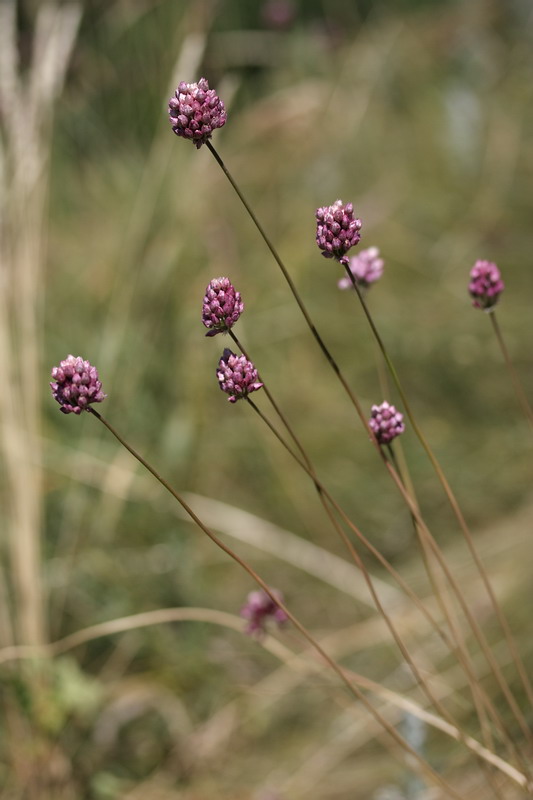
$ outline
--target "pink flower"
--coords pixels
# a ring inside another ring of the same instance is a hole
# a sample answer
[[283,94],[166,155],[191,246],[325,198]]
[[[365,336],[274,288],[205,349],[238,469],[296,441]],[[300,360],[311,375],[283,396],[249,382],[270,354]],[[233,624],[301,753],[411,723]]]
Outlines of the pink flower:
[[102,391],[102,385],[99,380],[96,368],[80,357],[69,355],[65,360],[61,361],[59,367],[53,367],[51,374],[54,381],[50,383],[53,396],[60,405],[60,411],[64,413],[74,413],[78,415],[92,403],[101,402],[107,397]]
[[403,421],[403,415],[392,405],[385,401],[379,406],[373,405],[371,411],[371,417],[369,421],[369,426],[374,433],[379,444],[388,444],[396,437],[404,432],[405,428]]
[[209,329],[205,336],[212,337],[219,333],[227,332],[236,323],[244,309],[240,294],[226,277],[221,277],[212,280],[207,288],[203,302],[202,321],[205,327]]
[[197,83],[188,84],[184,82],[180,82],[173,97],[169,101],[168,108],[170,121],[173,130],[178,136],[192,140],[198,149],[211,138],[214,129],[222,127],[226,121],[227,117],[224,105],[214,90],[210,89],[208,82],[205,78],[201,78]]
[[[266,633],[266,624],[269,618],[281,625],[288,620],[286,613],[275,603],[263,589],[248,593],[246,602],[240,611],[240,615],[249,621],[245,631],[249,635],[254,635],[260,637]],[[272,594],[283,603],[283,596],[281,592],[272,588]]]
[[[371,285],[382,277],[384,264],[377,247],[372,247],[361,251],[357,255],[350,257],[348,266],[350,271],[361,288],[368,289]],[[343,290],[353,288],[353,284],[349,277],[346,275],[338,281],[338,287]]]
[[258,379],[258,373],[252,362],[246,359],[244,355],[238,356],[226,347],[219,362],[217,370],[217,377],[221,389],[229,395],[229,402],[235,403],[239,399],[245,398],[252,392],[259,389],[264,385]]
[[505,287],[499,270],[495,263],[483,260],[477,260],[470,273],[470,281],[468,289],[470,294],[473,299],[473,306],[482,310],[491,311],[497,303],[500,295],[503,291]]
[[361,220],[354,217],[353,207],[351,203],[344,205],[341,200],[337,200],[332,206],[317,208],[316,215],[317,222],[316,241],[325,258],[334,258],[345,264],[345,256],[349,249],[360,241]]

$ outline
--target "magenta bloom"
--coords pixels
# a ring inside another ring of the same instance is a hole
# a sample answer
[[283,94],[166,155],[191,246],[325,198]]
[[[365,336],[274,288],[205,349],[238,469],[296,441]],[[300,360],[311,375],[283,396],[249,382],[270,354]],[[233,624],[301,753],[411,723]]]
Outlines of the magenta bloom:
[[403,421],[403,415],[392,405],[385,401],[379,406],[373,405],[371,411],[371,417],[369,421],[369,426],[374,433],[379,444],[383,445],[388,444],[396,437],[404,432],[405,428]]
[[[384,264],[377,247],[372,247],[361,251],[357,255],[350,257],[348,267],[357,282],[358,286],[364,289],[368,289],[371,285],[382,277]],[[338,287],[343,290],[354,288],[350,278],[346,275],[338,281]]]
[[258,379],[258,373],[252,362],[248,361],[244,355],[238,356],[232,352],[229,348],[226,348],[219,362],[217,370],[217,377],[221,389],[229,395],[229,402],[235,403],[239,399],[244,398],[252,392],[259,389],[264,385]]
[[491,311],[498,301],[500,295],[503,291],[505,287],[499,270],[495,263],[483,260],[477,260],[470,273],[470,281],[468,289],[470,294],[473,299],[473,306],[482,310]]
[[202,323],[209,329],[205,336],[212,337],[219,333],[227,332],[236,323],[244,309],[240,294],[226,277],[220,277],[212,280],[207,287],[203,302]]
[[[265,591],[261,589],[248,594],[246,602],[240,611],[240,615],[249,621],[245,632],[249,635],[254,635],[260,638],[266,633],[266,623],[270,618],[280,626],[288,620],[287,614],[273,601]],[[283,594],[278,590],[272,589],[272,594],[283,603]]]
[[53,396],[61,406],[60,411],[64,413],[74,413],[78,415],[92,403],[101,402],[107,397],[102,391],[102,385],[99,379],[97,369],[91,365],[89,361],[69,354],[66,360],[61,361],[59,367],[53,367],[51,374],[54,381],[50,383]]
[[173,130],[178,136],[192,140],[198,149],[210,138],[214,129],[222,127],[226,121],[227,117],[224,105],[214,90],[209,89],[208,81],[202,77],[197,83],[188,84],[184,82],[180,82],[173,97],[169,100],[168,108],[171,125]]
[[316,240],[318,246],[326,258],[334,258],[346,264],[345,256],[349,249],[360,241],[361,220],[354,217],[353,206],[350,202],[344,206],[341,200],[337,200],[332,206],[319,208],[316,212],[317,225]]

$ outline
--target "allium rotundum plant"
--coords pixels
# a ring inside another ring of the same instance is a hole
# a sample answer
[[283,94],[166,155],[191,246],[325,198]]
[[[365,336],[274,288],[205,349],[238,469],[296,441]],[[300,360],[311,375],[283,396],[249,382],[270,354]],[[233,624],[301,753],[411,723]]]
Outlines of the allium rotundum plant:
[[173,131],[179,136],[191,140],[198,149],[210,139],[214,130],[223,126],[226,122],[227,117],[224,105],[214,90],[210,89],[208,82],[205,78],[201,78],[197,83],[190,83],[180,82],[173,97],[170,98],[168,106],[169,116]]
[[73,413],[78,415],[91,404],[101,402],[105,399],[106,395],[103,393],[97,370],[90,362],[80,357],[69,355],[66,359],[60,362],[59,366],[53,368],[51,373],[53,380],[50,384],[53,396],[60,405],[60,411],[66,414]]
[[258,373],[252,362],[247,359],[244,355],[238,356],[226,347],[219,362],[217,370],[217,377],[221,389],[229,395],[229,402],[235,403],[239,399],[247,397],[250,393],[262,388],[263,384],[258,380]]
[[390,444],[394,438],[403,433],[405,429],[403,419],[403,415],[392,405],[386,401],[379,405],[373,405],[371,411],[371,417],[369,421],[369,426],[375,435],[379,444],[384,445]]
[[[266,632],[266,624],[270,619],[280,625],[288,621],[288,617],[284,610],[277,605],[265,591],[261,589],[249,593],[245,604],[240,611],[241,616],[249,621],[245,632],[249,635],[254,635],[261,638]],[[283,595],[279,590],[273,589],[271,591],[276,598],[283,602]]]
[[501,294],[505,287],[499,270],[496,264],[492,262],[484,260],[477,260],[470,273],[470,281],[468,289],[471,297],[473,298],[473,306],[486,311],[491,311],[497,303]]
[[339,198],[333,205],[319,208],[316,212],[317,227],[316,236],[316,242],[325,258],[334,258],[343,263],[347,263],[345,257],[347,252],[361,240],[360,231],[362,224],[360,219],[355,218],[352,203],[344,205]]
[[[356,255],[349,258],[348,268],[360,287],[366,289],[381,278],[383,273],[384,262],[377,247],[372,247],[361,251]],[[343,290],[353,288],[353,283],[347,275],[338,281],[338,287]]]
[[240,293],[236,291],[234,287],[227,277],[220,277],[212,280],[207,287],[203,302],[202,321],[205,327],[209,329],[205,336],[211,337],[228,331],[238,320],[244,308]]

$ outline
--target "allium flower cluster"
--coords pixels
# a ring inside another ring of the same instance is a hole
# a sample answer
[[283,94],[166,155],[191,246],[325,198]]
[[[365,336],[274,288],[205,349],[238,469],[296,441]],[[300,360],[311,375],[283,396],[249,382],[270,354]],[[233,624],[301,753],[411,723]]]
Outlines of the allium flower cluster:
[[226,121],[227,117],[224,105],[214,90],[210,89],[208,82],[205,78],[201,78],[197,83],[188,84],[184,82],[180,82],[173,97],[169,100],[168,108],[171,125],[173,130],[178,136],[192,140],[198,149],[210,138],[214,129],[222,127]]
[[[270,618],[280,626],[288,620],[286,613],[275,603],[265,591],[261,589],[248,594],[246,602],[240,612],[241,616],[249,621],[246,627],[246,634],[261,637],[266,633],[266,623]],[[273,589],[272,594],[283,603],[283,596],[280,591]]]
[[[361,289],[367,289],[382,277],[384,265],[384,262],[380,255],[378,247],[372,247],[361,251],[357,255],[350,257],[348,267]],[[353,288],[352,280],[346,275],[338,281],[338,287],[343,290]]]
[[317,225],[316,240],[318,246],[326,258],[334,258],[345,263],[345,256],[349,249],[360,241],[361,220],[354,217],[353,206],[350,202],[344,206],[341,200],[337,200],[332,206],[319,208],[316,212]]
[[371,411],[371,417],[369,421],[369,426],[374,433],[379,444],[383,445],[388,444],[396,437],[404,432],[405,428],[403,421],[403,415],[392,405],[385,401],[380,405],[373,405]]
[[236,291],[227,277],[220,277],[212,280],[207,287],[203,303],[202,321],[205,327],[209,329],[205,336],[211,337],[229,330],[238,320],[244,308],[240,293]]
[[82,411],[87,409],[90,404],[103,401],[106,396],[102,391],[102,385],[99,379],[97,369],[86,360],[69,354],[66,360],[61,361],[59,366],[53,368],[51,374],[54,381],[50,383],[53,396],[60,405],[60,411],[64,413],[74,413],[79,415]]
[[226,347],[219,362],[217,370],[217,377],[221,389],[229,395],[228,401],[234,403],[239,399],[245,398],[252,392],[259,389],[264,385],[258,379],[258,373],[252,362],[246,359],[244,355],[238,356]]
[[500,295],[503,291],[505,287],[499,270],[495,263],[484,260],[477,260],[470,273],[469,293],[473,299],[473,306],[480,309],[489,311],[497,304]]

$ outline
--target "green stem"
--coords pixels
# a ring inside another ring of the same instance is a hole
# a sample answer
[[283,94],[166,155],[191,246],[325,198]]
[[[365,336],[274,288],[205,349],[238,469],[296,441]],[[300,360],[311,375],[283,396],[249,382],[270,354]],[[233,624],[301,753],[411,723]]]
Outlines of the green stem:
[[533,411],[529,404],[517,372],[514,366],[505,342],[497,319],[495,310],[492,310],[489,314],[493,328],[501,350],[519,403],[531,427],[533,428]]
[[212,541],[218,547],[247,572],[254,581],[261,587],[274,603],[282,609],[298,631],[335,673],[351,694],[359,701],[400,747],[404,749],[416,761],[427,776],[444,791],[456,800],[464,800],[423,758],[396,730],[371,703],[359,687],[349,679],[345,672],[327,653],[280,599],[274,595],[271,589],[253,568],[219,538],[213,531],[204,524],[175,489],[132,447],[126,441],[107,420],[91,407],[88,407],[88,411],[98,419],[130,454],[172,495],[196,524]]

